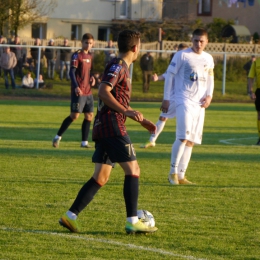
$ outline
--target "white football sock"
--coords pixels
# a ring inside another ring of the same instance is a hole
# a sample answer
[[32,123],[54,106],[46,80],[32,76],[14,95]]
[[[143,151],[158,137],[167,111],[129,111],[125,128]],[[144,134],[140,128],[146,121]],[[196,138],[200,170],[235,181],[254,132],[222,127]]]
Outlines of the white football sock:
[[77,215],[74,213],[70,211],[67,211],[66,213],[69,218],[73,220],[76,220],[77,219]]
[[171,163],[170,174],[177,174],[178,172],[178,165],[183,154],[185,147],[185,143],[180,141],[179,139],[176,139],[172,146],[171,159]]
[[150,136],[150,140],[149,141],[153,143],[156,142],[156,141],[158,137],[162,131],[165,125],[166,121],[164,121],[158,120],[156,124],[156,130],[155,134],[153,134]]
[[138,217],[136,216],[132,216],[134,217],[127,217],[127,221],[131,223],[132,224],[134,224],[138,222]]
[[57,139],[61,140],[62,137],[58,135],[57,136],[56,134],[55,139]]
[[187,146],[186,145],[182,156],[179,163],[178,168],[178,178],[179,180],[184,179],[186,171],[186,170],[188,167],[189,162],[191,157],[192,152],[192,148],[194,147]]

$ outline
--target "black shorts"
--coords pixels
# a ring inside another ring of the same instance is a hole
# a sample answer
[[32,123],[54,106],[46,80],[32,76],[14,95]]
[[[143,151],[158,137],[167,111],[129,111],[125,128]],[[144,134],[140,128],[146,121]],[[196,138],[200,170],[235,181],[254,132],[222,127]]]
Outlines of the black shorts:
[[77,96],[73,94],[71,97],[71,112],[78,113],[86,113],[93,112],[94,110],[94,100],[92,95],[86,96]]
[[255,107],[257,111],[260,111],[260,88],[257,88],[255,92],[256,97],[255,102]]
[[115,162],[121,163],[122,162],[136,161],[136,154],[133,145],[130,140],[129,136],[115,136],[117,137],[103,138],[97,141],[95,141],[95,151],[92,157],[92,162],[97,163],[107,164],[113,166]]

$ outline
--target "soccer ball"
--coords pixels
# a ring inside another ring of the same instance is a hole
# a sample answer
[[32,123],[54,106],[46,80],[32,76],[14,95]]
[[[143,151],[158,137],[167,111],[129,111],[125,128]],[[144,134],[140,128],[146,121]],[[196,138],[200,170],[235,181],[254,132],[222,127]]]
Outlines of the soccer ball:
[[154,227],[155,225],[155,221],[154,217],[149,211],[145,210],[138,210],[137,213],[138,219],[142,222],[147,226],[150,227]]

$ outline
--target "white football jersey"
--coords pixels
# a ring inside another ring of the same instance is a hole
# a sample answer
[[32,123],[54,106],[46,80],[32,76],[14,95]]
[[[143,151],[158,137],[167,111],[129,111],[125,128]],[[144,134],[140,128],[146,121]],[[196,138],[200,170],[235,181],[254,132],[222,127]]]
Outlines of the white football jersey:
[[183,103],[189,102],[194,103],[201,105],[201,100],[208,95],[212,96],[214,87],[214,73],[213,75],[214,64],[213,57],[209,54],[203,51],[200,55],[196,53],[190,48],[179,52],[177,52],[174,56],[169,66],[168,65],[167,73],[174,73],[174,83],[175,98],[176,106]]

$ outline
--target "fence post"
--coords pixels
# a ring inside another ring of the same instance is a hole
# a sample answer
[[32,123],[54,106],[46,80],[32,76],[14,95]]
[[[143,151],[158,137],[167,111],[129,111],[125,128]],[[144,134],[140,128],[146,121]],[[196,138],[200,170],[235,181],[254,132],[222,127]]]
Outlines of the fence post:
[[37,47],[39,48],[38,53],[38,61],[37,68],[36,83],[36,89],[40,88],[39,87],[39,77],[40,73],[41,59],[40,60],[41,55],[41,51],[42,47],[41,46]]
[[226,75],[226,52],[224,53],[223,70],[222,85],[222,95],[225,95],[225,89]]

